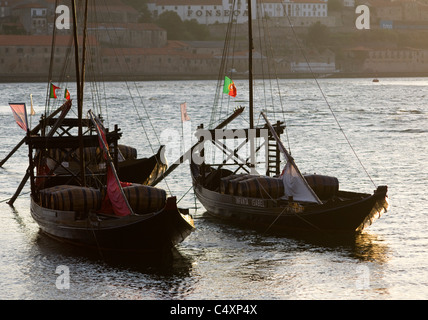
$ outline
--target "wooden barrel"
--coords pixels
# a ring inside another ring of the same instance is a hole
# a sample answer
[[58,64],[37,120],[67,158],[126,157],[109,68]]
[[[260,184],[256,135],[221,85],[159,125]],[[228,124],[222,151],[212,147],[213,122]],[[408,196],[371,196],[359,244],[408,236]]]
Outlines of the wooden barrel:
[[234,179],[235,179],[241,175],[233,175],[233,174],[226,177],[221,178],[220,181],[220,193],[224,194],[228,194],[228,192],[229,182]]
[[312,175],[304,175],[304,177],[310,186],[320,199],[326,199],[336,195],[339,189],[339,182],[336,177],[314,174]]
[[244,174],[240,175],[236,175],[235,178],[234,178],[230,180],[229,181],[226,193],[232,195],[237,195],[237,192],[238,184],[242,181],[248,180],[254,177],[252,176]]
[[220,179],[220,191],[223,195],[224,194],[236,195],[238,182],[256,177],[255,175],[243,174],[238,174],[234,175],[231,175]]
[[274,178],[268,177],[258,177],[240,181],[238,182],[237,191],[237,195],[241,196],[258,198],[271,199],[276,199],[282,197],[284,194],[284,185],[282,180]]
[[70,211],[87,212],[91,210],[96,210],[100,208],[102,199],[101,194],[98,189],[77,186],[62,185],[51,188],[40,190],[40,197],[42,206],[55,210]]
[[135,148],[128,146],[119,144],[118,147],[119,150],[122,155],[123,155],[124,159],[136,159],[137,157],[137,151]]
[[123,188],[124,193],[127,198],[130,205],[133,210],[137,213],[143,214],[157,211],[161,209],[165,206],[166,202],[166,194],[165,190],[149,186],[137,184],[133,184],[132,186],[128,186]]

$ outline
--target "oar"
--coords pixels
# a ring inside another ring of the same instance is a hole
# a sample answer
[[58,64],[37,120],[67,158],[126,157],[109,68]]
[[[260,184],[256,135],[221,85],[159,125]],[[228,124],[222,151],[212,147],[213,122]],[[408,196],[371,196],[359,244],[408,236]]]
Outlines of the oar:
[[26,171],[26,173],[20,184],[17,189],[15,193],[12,197],[7,203],[8,204],[12,207],[16,199],[19,195],[26,183],[30,176],[29,169],[30,171],[30,167],[28,167]]

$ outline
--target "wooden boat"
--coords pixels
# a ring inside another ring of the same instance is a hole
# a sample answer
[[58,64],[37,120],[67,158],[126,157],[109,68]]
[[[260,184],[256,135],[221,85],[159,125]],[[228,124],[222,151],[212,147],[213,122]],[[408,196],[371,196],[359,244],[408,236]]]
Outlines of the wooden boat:
[[[87,119],[83,115],[83,98],[85,59],[79,59],[79,50],[77,38],[77,30],[76,3],[72,0],[73,10],[77,98],[77,118],[66,117],[72,106],[72,101],[68,100],[53,113],[42,118],[39,125],[33,130],[28,129],[25,141],[29,149],[29,167],[23,183],[29,178],[31,186],[31,214],[44,233],[58,240],[102,252],[140,254],[138,253],[164,252],[181,242],[194,230],[193,220],[187,209],[178,209],[175,196],[168,196],[164,190],[147,185],[159,174],[164,171],[166,164],[159,164],[160,152],[149,158],[129,163],[125,159],[120,166],[119,157],[120,152],[118,142],[122,135],[117,125],[110,131],[105,129],[102,121],[89,109]],[[148,169],[137,178],[138,184],[128,180],[128,169],[134,170],[142,164],[149,164]],[[86,56],[83,49],[82,57]],[[94,150],[95,157],[91,156]]]
[[[216,130],[207,130],[200,126],[200,136],[209,141],[208,145],[216,145],[222,152],[227,153],[227,159],[220,163],[207,163],[205,158],[198,162],[191,158],[190,170],[195,195],[208,213],[227,222],[231,222],[239,226],[252,227],[264,231],[279,233],[301,233],[321,231],[323,233],[351,233],[360,232],[383,214],[388,208],[387,186],[378,186],[372,194],[340,190],[338,178],[320,175],[302,176],[294,160],[282,143],[280,137],[284,130],[284,125],[281,121],[272,126],[266,114],[262,113],[267,125],[254,127],[252,55],[254,49],[252,37],[252,19],[248,18],[249,34],[249,128],[242,128],[230,129],[229,134],[224,133],[220,136],[234,138],[238,129],[245,133],[238,148],[232,150],[224,144],[219,143]],[[255,169],[254,155],[257,150],[255,140],[263,137],[266,150],[266,172],[260,175]],[[250,157],[239,156],[239,150],[245,141],[250,144]],[[280,159],[281,154],[287,162],[281,174]],[[253,17],[251,9],[252,1],[248,1],[248,17]],[[221,74],[219,79],[224,78],[225,74]],[[230,119],[238,116],[231,114]],[[204,154],[202,147],[199,153]]]

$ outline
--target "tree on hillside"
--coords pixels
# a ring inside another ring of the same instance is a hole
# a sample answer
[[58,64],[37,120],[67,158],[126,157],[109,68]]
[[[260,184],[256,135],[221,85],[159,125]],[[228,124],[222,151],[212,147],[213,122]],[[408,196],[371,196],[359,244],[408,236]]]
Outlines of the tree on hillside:
[[185,21],[183,22],[176,12],[171,11],[167,11],[162,13],[155,22],[161,27],[167,30],[169,40],[206,40],[209,36],[209,31],[207,26],[199,24],[196,20]]
[[152,22],[153,20],[151,13],[148,9],[147,4],[147,0],[122,0],[123,3],[132,7],[140,13],[140,22],[147,23]]
[[172,11],[168,11],[164,12],[157,18],[156,23],[161,27],[167,30],[169,40],[184,40],[183,36],[185,33],[185,28],[183,23],[181,19],[178,15],[178,14]]
[[306,37],[306,41],[308,45],[319,46],[327,45],[330,37],[328,27],[322,24],[319,21],[314,24],[308,28],[308,31]]

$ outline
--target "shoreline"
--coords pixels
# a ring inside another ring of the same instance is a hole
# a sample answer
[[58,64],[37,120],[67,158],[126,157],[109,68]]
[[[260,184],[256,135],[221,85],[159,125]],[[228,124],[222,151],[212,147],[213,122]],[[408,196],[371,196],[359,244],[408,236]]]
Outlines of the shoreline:
[[[318,73],[314,74],[308,73],[290,73],[277,75],[279,79],[315,79],[354,78],[400,78],[423,77],[428,77],[428,73],[424,72],[417,73],[415,72],[407,72],[371,73],[355,73],[337,72],[335,73]],[[162,75],[158,74],[148,75],[122,75],[103,75],[99,81],[117,82],[124,81],[173,81],[208,80],[218,80],[218,75],[207,74],[203,75]],[[0,75],[0,83],[24,83],[49,82],[45,76],[30,74],[21,74],[12,76]],[[247,79],[247,74],[237,74],[232,75],[234,79]],[[263,79],[257,75],[254,75],[254,79]],[[53,78],[52,81],[58,81],[58,78]],[[91,81],[89,75],[86,81]]]

